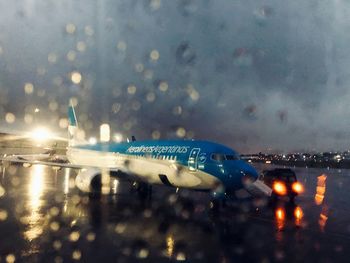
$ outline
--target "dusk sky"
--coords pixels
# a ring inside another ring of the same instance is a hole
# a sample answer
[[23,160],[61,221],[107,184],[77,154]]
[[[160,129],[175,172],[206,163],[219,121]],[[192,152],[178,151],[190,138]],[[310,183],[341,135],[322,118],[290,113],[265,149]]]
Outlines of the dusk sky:
[[190,138],[211,140],[225,144],[243,153],[265,151],[311,151],[346,150],[350,148],[350,78],[348,73],[350,66],[350,2],[343,0],[326,1],[312,0],[307,1],[247,0],[242,1],[212,0],[106,0],[94,1],[80,0],[70,1],[36,0],[10,1],[0,0],[0,108],[1,130],[19,130],[44,125],[64,135],[66,112],[69,98],[76,98],[78,120],[88,136],[97,136],[100,123],[109,122],[113,132],[120,132],[126,137],[133,135],[140,139],[157,139]]

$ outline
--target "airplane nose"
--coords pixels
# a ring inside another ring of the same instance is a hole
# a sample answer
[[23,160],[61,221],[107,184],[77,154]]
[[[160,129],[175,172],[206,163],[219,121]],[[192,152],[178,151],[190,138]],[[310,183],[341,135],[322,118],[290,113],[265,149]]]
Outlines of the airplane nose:
[[256,172],[250,171],[242,171],[242,183],[245,184],[253,183],[258,177]]
[[250,183],[254,182],[257,178],[258,180],[258,174],[256,170],[251,166],[247,164],[244,164],[241,171],[242,175],[242,182],[243,184]]
[[242,172],[243,176],[242,177],[242,181],[243,185],[247,191],[251,194],[255,196],[259,196],[264,195],[270,196],[272,192],[272,189],[265,184],[265,183],[260,180],[258,180],[258,174],[257,172],[252,166],[248,165]]

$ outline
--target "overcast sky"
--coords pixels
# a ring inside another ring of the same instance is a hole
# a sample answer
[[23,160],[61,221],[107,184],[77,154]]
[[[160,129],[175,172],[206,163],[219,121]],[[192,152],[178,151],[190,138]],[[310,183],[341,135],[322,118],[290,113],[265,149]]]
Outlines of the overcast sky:
[[[79,120],[89,136],[97,134],[99,125],[104,122],[110,122],[113,131],[122,133],[126,136],[135,135],[140,139],[157,138],[168,139],[180,137],[212,140],[228,145],[241,152],[312,150],[344,150],[350,148],[350,81],[348,72],[350,67],[350,15],[350,2],[338,0],[330,1],[311,0],[307,1],[251,0],[234,1],[220,0],[173,0],[76,1],[30,0],[9,2],[0,0],[0,111],[2,130],[17,129],[25,124],[29,128],[41,124],[49,125],[52,130],[63,132],[66,107],[71,96],[78,100],[77,111]],[[77,74],[72,80],[72,71],[81,74],[81,80]]]

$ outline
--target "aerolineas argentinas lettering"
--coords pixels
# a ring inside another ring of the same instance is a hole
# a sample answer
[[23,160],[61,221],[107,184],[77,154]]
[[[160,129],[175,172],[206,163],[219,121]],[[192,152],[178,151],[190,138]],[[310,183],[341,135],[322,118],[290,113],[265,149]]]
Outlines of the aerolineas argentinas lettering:
[[159,154],[174,153],[183,153],[183,154],[188,152],[189,146],[135,146],[137,147],[132,146],[127,149],[128,154],[129,153],[155,153]]

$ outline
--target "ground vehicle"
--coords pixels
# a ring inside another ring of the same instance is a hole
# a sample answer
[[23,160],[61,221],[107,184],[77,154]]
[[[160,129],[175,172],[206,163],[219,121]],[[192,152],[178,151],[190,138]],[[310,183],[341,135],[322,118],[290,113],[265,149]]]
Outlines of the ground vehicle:
[[265,170],[260,174],[259,179],[263,181],[267,185],[272,188],[273,191],[271,196],[275,199],[279,197],[285,197],[283,196],[289,197],[289,201],[294,201],[294,198],[299,194],[303,192],[303,186],[297,179],[294,171],[290,169],[286,168],[278,168],[271,170]]

